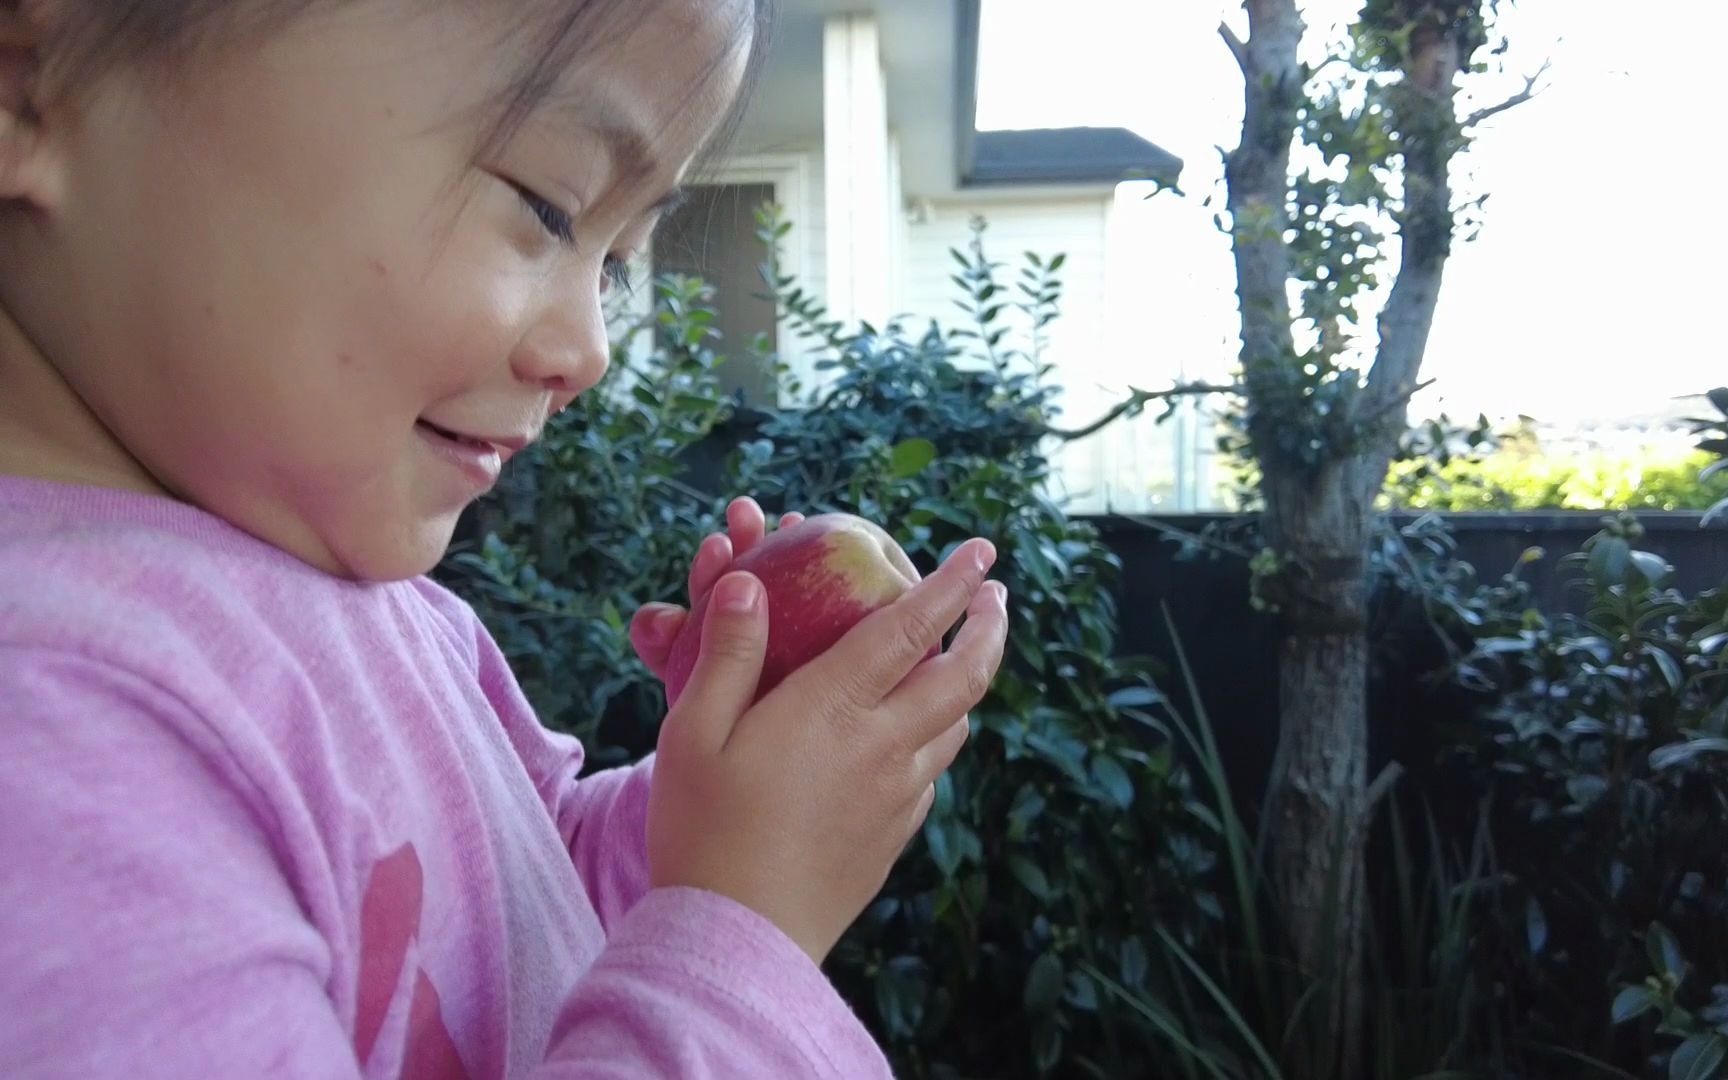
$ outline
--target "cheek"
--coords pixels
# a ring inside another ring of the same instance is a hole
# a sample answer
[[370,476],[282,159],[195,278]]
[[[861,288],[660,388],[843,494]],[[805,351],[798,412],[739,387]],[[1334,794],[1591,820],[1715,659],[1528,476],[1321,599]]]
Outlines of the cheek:
[[341,322],[347,328],[334,358],[338,368],[351,375],[375,375],[404,393],[404,406],[418,410],[433,401],[500,381],[508,372],[510,355],[521,337],[532,302],[532,284],[500,264],[499,257],[448,245],[423,262],[377,254],[364,255],[360,269],[364,287],[356,289]]

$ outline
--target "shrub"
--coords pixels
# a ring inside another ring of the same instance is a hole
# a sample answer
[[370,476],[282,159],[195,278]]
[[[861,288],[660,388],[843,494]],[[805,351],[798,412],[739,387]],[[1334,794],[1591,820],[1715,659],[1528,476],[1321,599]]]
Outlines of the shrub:
[[1728,495],[1728,476],[1707,472],[1712,457],[1702,450],[1626,452],[1571,456],[1546,452],[1527,431],[1502,438],[1494,448],[1435,461],[1430,455],[1417,455],[1395,463],[1387,480],[1387,502],[1397,508],[1457,512],[1544,510],[1676,511],[1706,509]]
[[[823,349],[822,385],[809,405],[768,410],[725,458],[718,493],[755,493],[769,510],[851,511],[887,525],[925,571],[971,534],[992,538],[1011,597],[1013,635],[1000,677],[972,718],[974,739],[943,781],[923,832],[870,909],[831,955],[830,972],[907,1076],[1034,1076],[1059,1070],[1126,1077],[1154,1072],[1152,1048],[1134,1038],[1121,1004],[1101,993],[1083,963],[1132,980],[1152,927],[1216,922],[1220,907],[1202,882],[1214,859],[1201,823],[1183,809],[1190,782],[1157,731],[1133,718],[1157,698],[1147,662],[1114,657],[1120,563],[1087,524],[1069,519],[1045,494],[1052,393],[1037,348],[1059,302],[1062,259],[1030,257],[1013,283],[984,255],[981,222],[971,248],[955,252],[967,323],[959,328],[841,327],[772,265],[767,277],[792,325]],[[634,372],[621,345],[607,391],[584,396],[473,516],[473,539],[442,570],[496,633],[547,723],[582,734],[600,765],[645,753],[664,707],[657,687],[628,651],[627,616],[638,603],[679,597],[688,561],[704,532],[717,526],[723,498],[691,486],[689,467],[723,422],[740,423],[716,389],[712,304],[698,283],[657,281],[654,355]],[[772,214],[760,223],[771,244],[786,234]]]
[[1728,803],[1728,593],[1718,588],[1687,597],[1668,586],[1672,570],[1660,557],[1636,547],[1643,533],[1634,517],[1612,517],[1583,550],[1564,559],[1590,601],[1582,616],[1542,614],[1512,578],[1497,586],[1497,602],[1477,607],[1476,646],[1462,669],[1493,690],[1470,737],[1456,752],[1470,792],[1488,794],[1497,876],[1478,954],[1487,980],[1503,994],[1507,1013],[1499,1018],[1533,1054],[1543,1043],[1636,1071],[1669,1052],[1673,1044],[1649,1026],[1609,1027],[1616,992],[1646,976],[1650,925],[1661,922],[1692,959],[1693,979],[1667,989],[1694,1007],[1708,1006],[1711,986],[1728,981],[1728,855],[1719,838]]

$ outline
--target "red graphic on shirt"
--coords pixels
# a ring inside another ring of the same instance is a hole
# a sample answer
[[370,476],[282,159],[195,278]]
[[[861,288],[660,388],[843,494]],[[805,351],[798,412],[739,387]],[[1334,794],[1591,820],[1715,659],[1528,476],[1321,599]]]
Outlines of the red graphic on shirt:
[[[414,846],[406,844],[375,864],[363,901],[361,913],[361,953],[355,1043],[358,1059],[363,1063],[369,1059],[400,979],[410,943],[419,931],[423,895],[423,871]],[[468,1075],[442,1019],[438,992],[424,970],[417,970],[408,1023],[402,1076],[422,1080],[468,1080]]]

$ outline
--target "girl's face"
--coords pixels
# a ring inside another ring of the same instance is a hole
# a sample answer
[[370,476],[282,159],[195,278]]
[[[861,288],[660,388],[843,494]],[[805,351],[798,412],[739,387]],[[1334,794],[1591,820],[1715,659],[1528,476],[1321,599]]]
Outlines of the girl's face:
[[533,35],[497,24],[503,5],[366,0],[318,7],[257,49],[217,60],[170,90],[130,70],[118,71],[77,108],[30,102],[41,115],[0,207],[0,471],[171,494],[205,509],[333,574],[383,581],[426,572],[444,553],[460,511],[493,484],[501,460],[537,436],[549,416],[600,379],[609,357],[601,306],[606,262],[645,244],[662,202],[721,119],[743,78],[750,0],[632,0],[613,37],[586,52],[555,97],[533,111],[504,149],[475,161],[479,145]]

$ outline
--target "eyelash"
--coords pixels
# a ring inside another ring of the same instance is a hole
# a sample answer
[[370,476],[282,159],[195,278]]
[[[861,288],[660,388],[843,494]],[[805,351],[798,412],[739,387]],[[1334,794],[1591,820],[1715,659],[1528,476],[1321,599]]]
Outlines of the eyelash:
[[[570,215],[555,205],[524,186],[512,183],[513,187],[529,210],[533,213],[545,230],[565,245],[574,246],[574,225]],[[624,258],[609,254],[603,259],[603,278],[606,284],[628,293],[633,290],[629,266]]]

